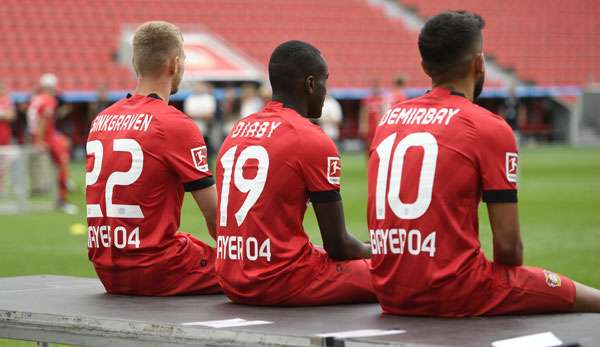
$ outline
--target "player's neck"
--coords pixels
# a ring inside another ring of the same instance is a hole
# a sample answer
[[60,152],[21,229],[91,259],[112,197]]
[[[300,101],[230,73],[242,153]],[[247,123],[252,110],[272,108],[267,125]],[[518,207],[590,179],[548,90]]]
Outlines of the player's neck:
[[139,95],[137,94],[146,96],[152,93],[156,93],[166,104],[167,102],[168,104],[171,90],[171,81],[154,79],[150,79],[142,77],[138,78],[136,89],[135,88],[134,94]]
[[304,102],[299,102],[299,101],[292,97],[275,94],[274,94],[272,98],[273,101],[280,102],[284,105],[284,107],[295,110],[297,113],[306,118],[308,118],[307,113],[307,107]]
[[473,83],[471,83],[465,80],[459,80],[455,81],[442,82],[438,83],[434,81],[433,84],[433,88],[437,87],[441,87],[450,91],[453,92],[462,94],[471,101],[473,101],[474,89]]

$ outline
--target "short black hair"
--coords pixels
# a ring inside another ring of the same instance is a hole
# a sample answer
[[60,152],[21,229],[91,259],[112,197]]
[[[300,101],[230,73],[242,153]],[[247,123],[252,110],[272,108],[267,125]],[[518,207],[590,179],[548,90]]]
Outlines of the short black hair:
[[447,11],[430,18],[419,33],[418,44],[424,66],[430,76],[434,79],[448,79],[464,77],[467,72],[467,63],[471,61],[473,51],[482,40],[481,31],[485,25],[483,18],[478,14],[465,11]]
[[273,52],[268,63],[269,79],[274,93],[283,92],[292,92],[296,87],[299,80],[303,81],[306,77],[326,72],[325,68],[326,64],[319,50],[310,44],[302,41],[294,40],[281,43]]

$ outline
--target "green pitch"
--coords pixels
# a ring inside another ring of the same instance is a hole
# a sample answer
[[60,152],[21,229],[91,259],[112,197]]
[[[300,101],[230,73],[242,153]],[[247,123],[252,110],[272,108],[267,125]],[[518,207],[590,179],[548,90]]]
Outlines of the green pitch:
[[[544,147],[523,150],[520,160],[520,186],[519,190],[521,227],[525,246],[525,258],[528,265],[544,266],[549,269],[565,274],[577,280],[600,288],[600,222],[600,148],[573,149],[561,147]],[[72,195],[73,202],[80,207],[80,214],[72,216],[56,212],[11,216],[0,216],[0,276],[11,276],[41,274],[55,274],[94,277],[94,272],[87,259],[86,247],[87,241],[86,234],[72,234],[71,225],[78,223],[85,224],[84,205],[84,166],[80,163],[72,166],[72,177],[78,188]],[[349,230],[362,239],[367,240],[366,223],[366,160],[362,154],[343,154],[342,193],[346,217]],[[181,224],[181,230],[192,233],[204,240],[214,244],[207,234],[201,214],[188,194],[185,202]],[[485,208],[481,208],[481,237],[484,250],[491,257],[490,234]],[[308,208],[304,227],[316,244],[321,242],[313,210]]]

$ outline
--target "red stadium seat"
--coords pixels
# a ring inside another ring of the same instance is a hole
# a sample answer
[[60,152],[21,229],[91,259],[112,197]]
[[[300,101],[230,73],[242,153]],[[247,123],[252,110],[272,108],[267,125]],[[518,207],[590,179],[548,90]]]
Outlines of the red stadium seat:
[[[122,26],[154,19],[170,20],[183,27],[200,25],[212,31],[259,62],[265,64],[272,49],[282,41],[295,38],[309,41],[322,49],[332,71],[330,85],[334,87],[367,87],[376,78],[388,84],[397,73],[409,76],[409,86],[428,86],[428,80],[420,68],[420,61],[416,47],[417,33],[409,30],[399,21],[391,20],[382,10],[363,1],[331,0],[325,2],[318,0],[265,0],[249,2],[238,0],[204,0],[200,2],[188,0],[132,0],[124,2],[119,0],[64,0],[58,7],[56,2],[37,0],[4,0],[0,9],[0,41],[5,49],[6,64],[0,68],[11,88],[27,90],[34,88],[39,74],[54,70],[65,83],[61,83],[62,88],[96,88],[98,79],[107,80],[110,88],[125,89],[132,86],[133,78],[129,71],[112,60],[111,55],[117,48]],[[575,2],[545,2],[541,0],[508,0],[508,3],[476,0],[403,0],[401,4],[413,5],[423,16],[429,16],[447,8],[463,8],[481,13],[486,19],[486,53],[496,56],[498,64],[514,67],[520,76],[544,85],[585,83],[590,76],[600,77],[600,44],[600,29],[596,23],[600,10],[593,0],[582,0]]]

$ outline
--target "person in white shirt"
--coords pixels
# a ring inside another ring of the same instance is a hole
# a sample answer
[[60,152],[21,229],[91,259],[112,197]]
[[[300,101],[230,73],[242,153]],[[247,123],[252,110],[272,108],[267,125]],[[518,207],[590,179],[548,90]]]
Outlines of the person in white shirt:
[[322,110],[322,114],[320,118],[319,117],[319,122],[324,132],[335,142],[337,142],[339,138],[339,127],[343,117],[342,108],[338,101],[330,95],[327,95],[324,102]]
[[248,116],[257,112],[261,110],[263,106],[263,101],[258,94],[256,86],[250,83],[246,83],[241,86],[241,92],[240,90],[241,97],[241,101],[240,114],[241,118]]
[[211,138],[212,128],[214,122],[217,109],[217,100],[213,93],[213,88],[209,83],[199,82],[195,84],[194,93],[185,100],[183,105],[184,113],[190,117],[198,127],[203,135],[207,146],[207,151],[210,158],[215,154],[214,152],[213,139]]

